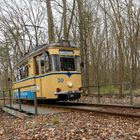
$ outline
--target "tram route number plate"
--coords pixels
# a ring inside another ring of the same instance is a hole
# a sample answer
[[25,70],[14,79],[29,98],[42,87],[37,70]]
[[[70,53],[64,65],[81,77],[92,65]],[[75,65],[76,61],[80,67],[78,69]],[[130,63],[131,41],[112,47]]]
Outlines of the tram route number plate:
[[59,78],[57,79],[58,83],[63,83],[64,82],[64,78]]

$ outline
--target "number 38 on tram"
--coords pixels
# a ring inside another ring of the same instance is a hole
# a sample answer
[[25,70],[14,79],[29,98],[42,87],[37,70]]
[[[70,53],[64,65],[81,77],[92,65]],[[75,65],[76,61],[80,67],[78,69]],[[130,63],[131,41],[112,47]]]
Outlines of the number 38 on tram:
[[76,47],[71,45],[69,41],[62,41],[59,43],[52,43],[47,45],[45,44],[37,47],[29,53],[24,56],[18,63],[15,67],[14,74],[15,75],[14,80],[13,86],[14,92],[14,96],[15,98],[19,98],[19,93],[17,89],[20,89],[20,98],[25,99],[31,99],[31,100],[35,98],[35,94],[34,93],[36,92],[37,99],[42,99],[69,100],[75,100],[80,98],[82,89],[81,84],[80,60],[80,52],[79,48]]

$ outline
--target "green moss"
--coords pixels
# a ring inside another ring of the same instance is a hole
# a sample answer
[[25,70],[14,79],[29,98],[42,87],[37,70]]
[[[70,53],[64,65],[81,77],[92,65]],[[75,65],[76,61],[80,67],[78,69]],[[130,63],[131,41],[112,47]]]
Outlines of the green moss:
[[101,93],[108,93],[112,94],[115,93],[119,93],[119,89],[117,87],[111,86],[104,86],[106,87],[101,87],[100,90]]
[[52,123],[55,124],[59,124],[60,122],[60,121],[59,117],[53,117],[52,119]]

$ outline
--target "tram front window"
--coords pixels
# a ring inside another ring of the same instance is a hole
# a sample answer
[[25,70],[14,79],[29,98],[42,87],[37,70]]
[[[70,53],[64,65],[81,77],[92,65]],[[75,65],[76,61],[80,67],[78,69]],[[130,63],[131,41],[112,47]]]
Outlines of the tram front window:
[[77,57],[71,56],[70,56],[66,55],[68,56],[50,55],[50,69],[53,71],[80,71],[80,57],[78,56],[79,57],[75,56]]
[[61,69],[63,71],[75,71],[75,61],[74,57],[70,56],[62,56],[60,57]]

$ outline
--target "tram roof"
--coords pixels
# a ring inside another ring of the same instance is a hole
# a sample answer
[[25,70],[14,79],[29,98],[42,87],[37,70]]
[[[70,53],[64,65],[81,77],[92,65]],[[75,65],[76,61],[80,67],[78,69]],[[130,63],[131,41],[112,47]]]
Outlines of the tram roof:
[[59,43],[55,43],[45,44],[39,45],[32,50],[28,53],[23,56],[16,65],[17,66],[25,60],[31,56],[39,53],[44,51],[48,48],[53,48],[62,47],[69,48],[78,49],[79,51],[79,48],[77,46],[73,45],[72,46],[69,41],[69,44],[70,45],[66,45],[61,42],[57,42]]

